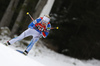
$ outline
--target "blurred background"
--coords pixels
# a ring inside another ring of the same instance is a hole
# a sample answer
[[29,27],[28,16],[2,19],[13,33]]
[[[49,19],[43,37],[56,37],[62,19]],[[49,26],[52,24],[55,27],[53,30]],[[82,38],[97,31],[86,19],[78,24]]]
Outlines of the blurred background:
[[[59,29],[58,30],[54,29],[50,31],[49,36],[45,39],[40,39],[47,43],[44,45],[51,49],[59,53],[76,58],[81,59],[91,59],[93,58],[100,59],[100,0],[52,0],[53,2],[52,6],[53,7],[46,9],[46,11],[50,11],[49,14],[51,18],[51,23],[52,27],[57,27],[58,25]],[[27,29],[28,26],[32,20],[31,19],[26,13],[29,12],[35,20],[37,18],[41,15],[41,13],[44,7],[47,3],[48,0],[0,0],[0,28],[7,27],[9,28],[10,32],[8,35],[9,36],[12,38],[13,38],[15,34],[20,35],[23,31]],[[27,38],[27,40],[30,40],[30,38]],[[0,29],[0,33],[2,30]],[[49,5],[51,5],[50,3]],[[52,10],[49,10],[50,9]]]

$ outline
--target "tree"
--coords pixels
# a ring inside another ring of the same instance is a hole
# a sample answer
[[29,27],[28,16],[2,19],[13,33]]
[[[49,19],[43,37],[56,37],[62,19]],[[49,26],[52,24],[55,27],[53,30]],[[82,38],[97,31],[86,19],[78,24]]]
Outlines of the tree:
[[21,22],[24,16],[23,16],[25,12],[25,9],[28,3],[28,0],[25,0],[22,6],[22,9],[21,9],[17,18],[13,27],[9,36],[11,36],[11,37],[15,34],[19,27],[19,25]]
[[[21,23],[22,22],[24,22],[22,20],[24,16],[23,17],[23,13],[25,13],[25,10],[27,6],[26,4],[28,4],[28,0],[25,0],[23,4],[22,9],[21,9],[19,14],[17,18],[13,27],[9,36],[11,37],[17,32],[19,27]],[[39,1],[35,9],[34,14],[34,18],[40,17],[39,16],[43,8],[47,2],[47,0],[39,0]],[[30,1],[31,1],[32,0],[30,0]],[[23,9],[23,7],[24,7],[24,8]],[[33,10],[33,9],[32,8],[32,10]],[[16,29],[16,30],[15,31],[15,29]]]
[[[80,0],[82,1],[78,0],[64,0],[64,1],[62,0],[62,2],[63,3],[59,6],[61,7],[54,5],[55,8],[53,8],[54,15],[53,15],[55,19],[55,21],[52,25],[56,26],[56,25],[60,27],[59,30],[55,31],[53,31],[51,35],[48,37],[50,42],[50,38],[52,40],[52,44],[55,45],[57,45],[59,49],[58,52],[74,57],[82,59],[86,59],[95,58],[100,59],[100,52],[99,54],[100,50],[100,3],[99,5],[100,1],[100,0]],[[64,51],[67,49],[69,51]],[[59,5],[59,3],[56,4]],[[57,9],[57,7],[58,8],[58,12]],[[58,0],[60,1],[61,1],[61,0]]]
[[44,6],[46,5],[47,1],[48,0],[39,0],[38,4],[37,5],[33,14],[34,19],[37,19],[35,18],[39,17],[40,14]]
[[3,17],[2,18],[0,23],[0,27],[4,27],[7,26],[8,27],[10,23],[14,13],[19,1],[20,0],[11,0],[8,7],[7,8],[5,12]]

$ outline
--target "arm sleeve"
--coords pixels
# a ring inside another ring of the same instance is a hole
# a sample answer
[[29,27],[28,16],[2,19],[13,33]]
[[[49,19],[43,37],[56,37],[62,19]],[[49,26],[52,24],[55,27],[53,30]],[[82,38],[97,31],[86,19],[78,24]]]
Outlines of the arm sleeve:
[[46,29],[47,31],[42,32],[43,39],[44,37],[45,39],[48,35],[51,28],[51,24],[48,24]]
[[34,26],[35,28],[35,24],[40,22],[42,19],[41,18],[37,18],[37,19],[31,22],[28,27],[29,28],[33,29]]
[[28,28],[34,29],[33,28],[35,25],[33,20],[28,26]]
[[38,23],[44,18],[42,17],[36,19],[36,23]]
[[49,32],[51,28],[51,24],[49,23],[46,28]]

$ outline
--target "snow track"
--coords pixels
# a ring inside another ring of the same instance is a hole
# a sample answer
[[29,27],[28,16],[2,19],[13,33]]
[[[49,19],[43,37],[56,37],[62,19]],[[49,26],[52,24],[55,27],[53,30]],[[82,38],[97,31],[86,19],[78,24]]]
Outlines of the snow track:
[[23,55],[23,54],[20,53],[10,48],[5,46],[1,43],[0,44],[0,66],[44,66],[44,65],[36,61],[35,60]]

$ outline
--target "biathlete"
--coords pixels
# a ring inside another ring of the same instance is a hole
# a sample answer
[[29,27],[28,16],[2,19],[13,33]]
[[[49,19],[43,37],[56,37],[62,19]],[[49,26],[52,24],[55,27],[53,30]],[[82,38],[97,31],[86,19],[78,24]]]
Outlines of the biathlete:
[[22,34],[17,37],[10,40],[11,41],[6,41],[8,42],[4,44],[7,46],[10,45],[16,42],[17,41],[19,41],[26,37],[31,36],[33,37],[31,40],[30,44],[28,45],[26,49],[23,53],[23,54],[27,55],[32,48],[34,44],[38,41],[41,36],[43,36],[43,38],[46,38],[48,35],[51,28],[51,25],[49,21],[50,21],[50,17],[47,15],[42,16],[44,17],[40,17],[30,23],[27,30],[25,30]]

